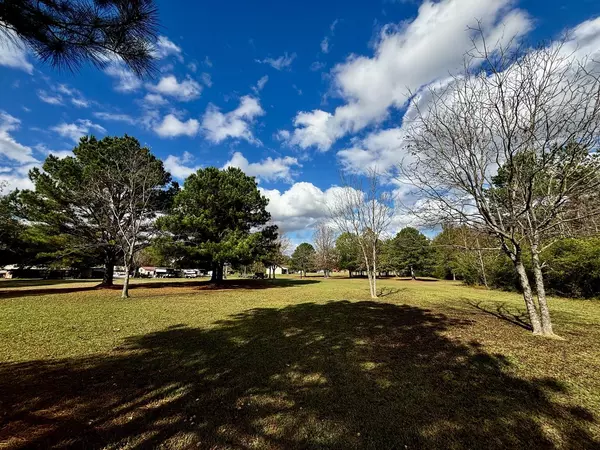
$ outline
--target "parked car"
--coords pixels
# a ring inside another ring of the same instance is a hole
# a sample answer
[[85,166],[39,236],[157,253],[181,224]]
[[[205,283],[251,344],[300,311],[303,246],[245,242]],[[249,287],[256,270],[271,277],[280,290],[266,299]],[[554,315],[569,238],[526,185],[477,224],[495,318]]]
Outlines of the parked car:
[[194,269],[185,269],[184,271],[183,269],[183,274],[184,278],[195,278],[199,277],[199,273],[198,270]]

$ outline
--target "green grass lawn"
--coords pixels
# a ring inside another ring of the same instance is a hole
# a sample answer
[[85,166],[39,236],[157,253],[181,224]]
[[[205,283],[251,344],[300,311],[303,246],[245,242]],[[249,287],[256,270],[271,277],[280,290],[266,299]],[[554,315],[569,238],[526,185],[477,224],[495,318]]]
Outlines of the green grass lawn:
[[219,290],[197,280],[139,284],[131,290],[132,299],[120,300],[118,290],[95,289],[97,282],[0,284],[0,449],[67,447],[86,448],[262,448],[269,449],[310,448],[430,449],[495,448],[600,448],[600,302],[550,299],[556,330],[565,340],[545,340],[529,333],[521,297],[514,294],[467,288],[451,282],[391,280],[380,281],[381,298],[369,301],[367,280],[309,278],[302,280],[290,277],[273,282],[230,280]]

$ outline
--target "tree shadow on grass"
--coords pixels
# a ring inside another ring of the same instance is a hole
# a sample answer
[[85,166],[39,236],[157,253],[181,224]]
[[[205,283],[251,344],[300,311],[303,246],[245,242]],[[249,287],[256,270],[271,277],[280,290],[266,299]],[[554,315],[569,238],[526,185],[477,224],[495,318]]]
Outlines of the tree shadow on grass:
[[479,302],[471,301],[466,302],[474,308],[486,314],[493,316],[529,331],[532,331],[533,329],[528,319],[527,313],[523,310],[518,309],[517,312],[513,312],[507,308],[506,303],[501,303],[493,305],[482,306],[484,302],[480,301]]
[[[282,288],[307,285],[321,282],[317,280],[300,280],[288,279],[266,280],[251,280],[247,279],[225,280],[219,283],[214,283],[209,280],[197,281],[170,281],[148,282],[138,282],[133,278],[130,285],[130,290],[141,289],[176,288],[192,288],[200,290],[220,290],[243,289],[261,289]],[[44,288],[36,288],[23,290],[15,289],[0,290],[0,300],[4,298],[17,298],[21,297],[72,293],[99,290],[105,290],[122,291],[122,285],[117,284],[109,287],[99,284],[94,285],[72,287]]]
[[[326,449],[473,448],[598,448],[587,427],[596,418],[587,410],[569,408],[552,400],[552,394],[566,389],[552,379],[525,380],[510,374],[508,361],[501,355],[487,354],[479,344],[462,344],[444,336],[450,329],[469,325],[423,309],[375,302],[336,301],[325,304],[306,303],[279,309],[254,309],[236,315],[208,330],[176,325],[155,333],[130,338],[109,354],[94,357],[0,365],[0,440],[8,449],[62,447],[86,448],[263,448],[272,449],[305,448]],[[551,430],[554,442],[544,430]]]

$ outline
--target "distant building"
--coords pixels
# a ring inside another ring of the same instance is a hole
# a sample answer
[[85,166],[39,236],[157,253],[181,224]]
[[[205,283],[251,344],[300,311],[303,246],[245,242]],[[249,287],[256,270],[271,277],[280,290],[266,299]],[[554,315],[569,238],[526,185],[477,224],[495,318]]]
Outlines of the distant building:
[[[275,275],[286,275],[290,273],[290,271],[288,267],[284,266],[277,266],[274,271]],[[272,268],[267,267],[265,271],[265,274],[271,274],[272,272]]]
[[172,268],[162,267],[147,266],[143,266],[138,269],[138,273],[141,277],[152,278],[173,278],[178,275],[176,270]]

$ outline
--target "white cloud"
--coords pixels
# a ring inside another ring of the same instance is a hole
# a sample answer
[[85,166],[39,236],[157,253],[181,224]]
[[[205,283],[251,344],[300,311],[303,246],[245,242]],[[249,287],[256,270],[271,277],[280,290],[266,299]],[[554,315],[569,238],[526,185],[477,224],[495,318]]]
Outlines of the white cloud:
[[46,103],[54,105],[63,105],[63,100],[61,96],[59,95],[54,95],[50,94],[44,90],[39,90],[37,91],[38,97],[40,100]]
[[254,136],[251,129],[251,125],[256,117],[264,115],[265,113],[260,104],[258,99],[250,96],[245,96],[240,99],[240,105],[234,110],[227,113],[223,113],[214,105],[210,104],[202,118],[202,127],[206,138],[210,141],[215,143],[219,143],[228,138],[243,139],[256,144],[261,143]]
[[16,189],[34,189],[34,186],[28,176],[28,171],[37,165],[35,164],[26,164],[18,167],[0,167],[0,185],[5,184],[5,192],[10,192]]
[[79,107],[86,108],[90,106],[90,103],[86,100],[82,98],[71,98],[71,102],[74,106]]
[[183,61],[182,52],[181,48],[174,43],[165,36],[159,36],[157,40],[154,52],[157,58],[160,59],[166,58],[167,56],[172,55],[176,56],[180,61]]
[[321,51],[326,54],[329,52],[329,37],[327,36],[321,41],[320,48],[321,46]]
[[256,85],[252,87],[252,90],[257,94],[262,90],[268,81],[269,79],[268,75],[265,75],[258,80]]
[[167,75],[169,76],[162,77],[157,85],[147,84],[147,88],[153,92],[172,97],[181,101],[190,101],[199,97],[203,87],[198,83],[190,78],[178,82],[177,78],[173,75]]
[[294,125],[296,128],[290,138],[289,142],[293,145],[297,145],[303,148],[307,148],[311,146],[315,146],[322,151],[328,150],[338,136],[332,136],[328,129],[328,125],[332,117],[332,114],[321,110],[316,110],[311,112],[301,112],[297,114],[294,120]]
[[198,132],[199,128],[199,122],[195,119],[189,119],[186,121],[181,121],[173,114],[169,114],[164,117],[162,121],[154,126],[154,131],[161,137],[175,137],[183,135],[191,137],[195,136]]
[[326,67],[326,63],[318,61],[316,61],[311,64],[310,69],[312,71],[317,71],[321,70]]
[[114,61],[109,63],[104,72],[111,77],[117,80],[115,87],[115,90],[122,92],[131,92],[140,88],[142,84],[141,80],[130,70],[122,63],[117,61]]
[[33,65],[28,60],[27,48],[24,43],[14,32],[3,27],[3,30],[0,34],[0,65],[25,71],[29,74],[33,74]]
[[291,181],[292,177],[292,166],[300,166],[298,159],[287,156],[283,158],[273,158],[269,157],[260,162],[255,163],[251,163],[239,152],[235,152],[232,157],[222,168],[232,167],[236,167],[240,169],[249,176],[253,176],[259,179],[269,181],[280,179],[287,181]]
[[283,130],[278,130],[274,135],[275,139],[279,140],[280,141],[288,141],[290,138],[291,134],[288,130],[282,129]]
[[197,64],[194,62],[190,62],[187,66],[187,67],[191,72],[195,73],[197,70]]
[[10,132],[18,129],[20,125],[20,120],[9,114],[3,111],[0,111],[0,155],[8,159],[21,163],[33,163],[38,161],[32,156],[32,149],[29,147],[18,143],[10,133]]
[[137,123],[136,119],[126,114],[117,113],[99,112],[94,112],[93,115],[97,118],[102,120],[111,121],[123,122],[128,124],[133,125]]
[[204,84],[208,87],[211,87],[213,84],[210,74],[209,74],[205,72],[201,74],[201,79]]
[[172,176],[180,180],[183,180],[193,173],[194,173],[202,166],[193,166],[187,165],[193,161],[193,156],[188,152],[184,152],[184,154],[180,157],[173,155],[169,155],[164,161],[164,165],[166,170],[171,173]]
[[298,113],[295,120],[295,130],[290,142],[303,148],[315,146],[321,150],[328,150],[336,140],[349,133],[354,133],[371,124],[380,122],[386,118],[390,108],[402,108],[409,97],[409,91],[414,90],[460,67],[465,53],[473,47],[472,39],[477,36],[467,28],[477,26],[479,21],[489,43],[505,42],[517,35],[522,35],[530,30],[532,24],[525,12],[513,8],[513,0],[442,0],[438,2],[427,0],[419,8],[418,16],[411,22],[384,27],[375,46],[374,55],[370,57],[353,55],[332,70],[333,82],[332,89],[346,102],[331,113],[320,110]]
[[324,191],[309,182],[297,182],[291,186],[287,191],[282,192],[276,189],[271,190],[259,188],[262,194],[270,200],[267,209],[271,214],[273,221],[279,226],[282,231],[289,232],[310,228],[317,220],[329,217],[329,210],[327,205],[334,201],[335,192],[342,188],[334,186]]
[[53,131],[64,137],[71,139],[73,142],[78,143],[80,138],[95,130],[101,133],[106,133],[106,129],[101,126],[86,119],[79,119],[72,123],[68,123],[64,122],[50,128]]
[[352,146],[338,152],[337,155],[342,165],[345,170],[352,173],[363,174],[370,170],[376,170],[380,172],[387,172],[403,161],[403,159],[409,156],[404,141],[405,132],[400,128],[390,128],[392,129],[381,130],[371,133],[363,139],[354,141]]
[[86,108],[90,106],[90,102],[86,99],[80,91],[65,84],[59,84],[52,87],[52,92],[48,92],[42,89],[38,90],[37,93],[40,100],[48,104],[65,106],[65,96],[67,101],[69,101],[75,106],[81,108]]
[[73,156],[73,154],[72,150],[53,150],[48,148],[45,144],[41,143],[34,146],[35,150],[47,156],[48,155],[53,155],[61,159],[66,157],[69,156]]
[[292,63],[296,57],[296,53],[292,53],[290,56],[286,51],[283,55],[277,58],[273,58],[269,57],[261,60],[257,59],[255,61],[259,63],[271,65],[270,66],[277,70],[282,70],[290,67]]
[[143,101],[148,104],[156,106],[163,105],[169,102],[163,97],[159,94],[147,93],[143,100]]
[[207,67],[213,67],[213,64],[211,60],[207,55],[202,63]]

